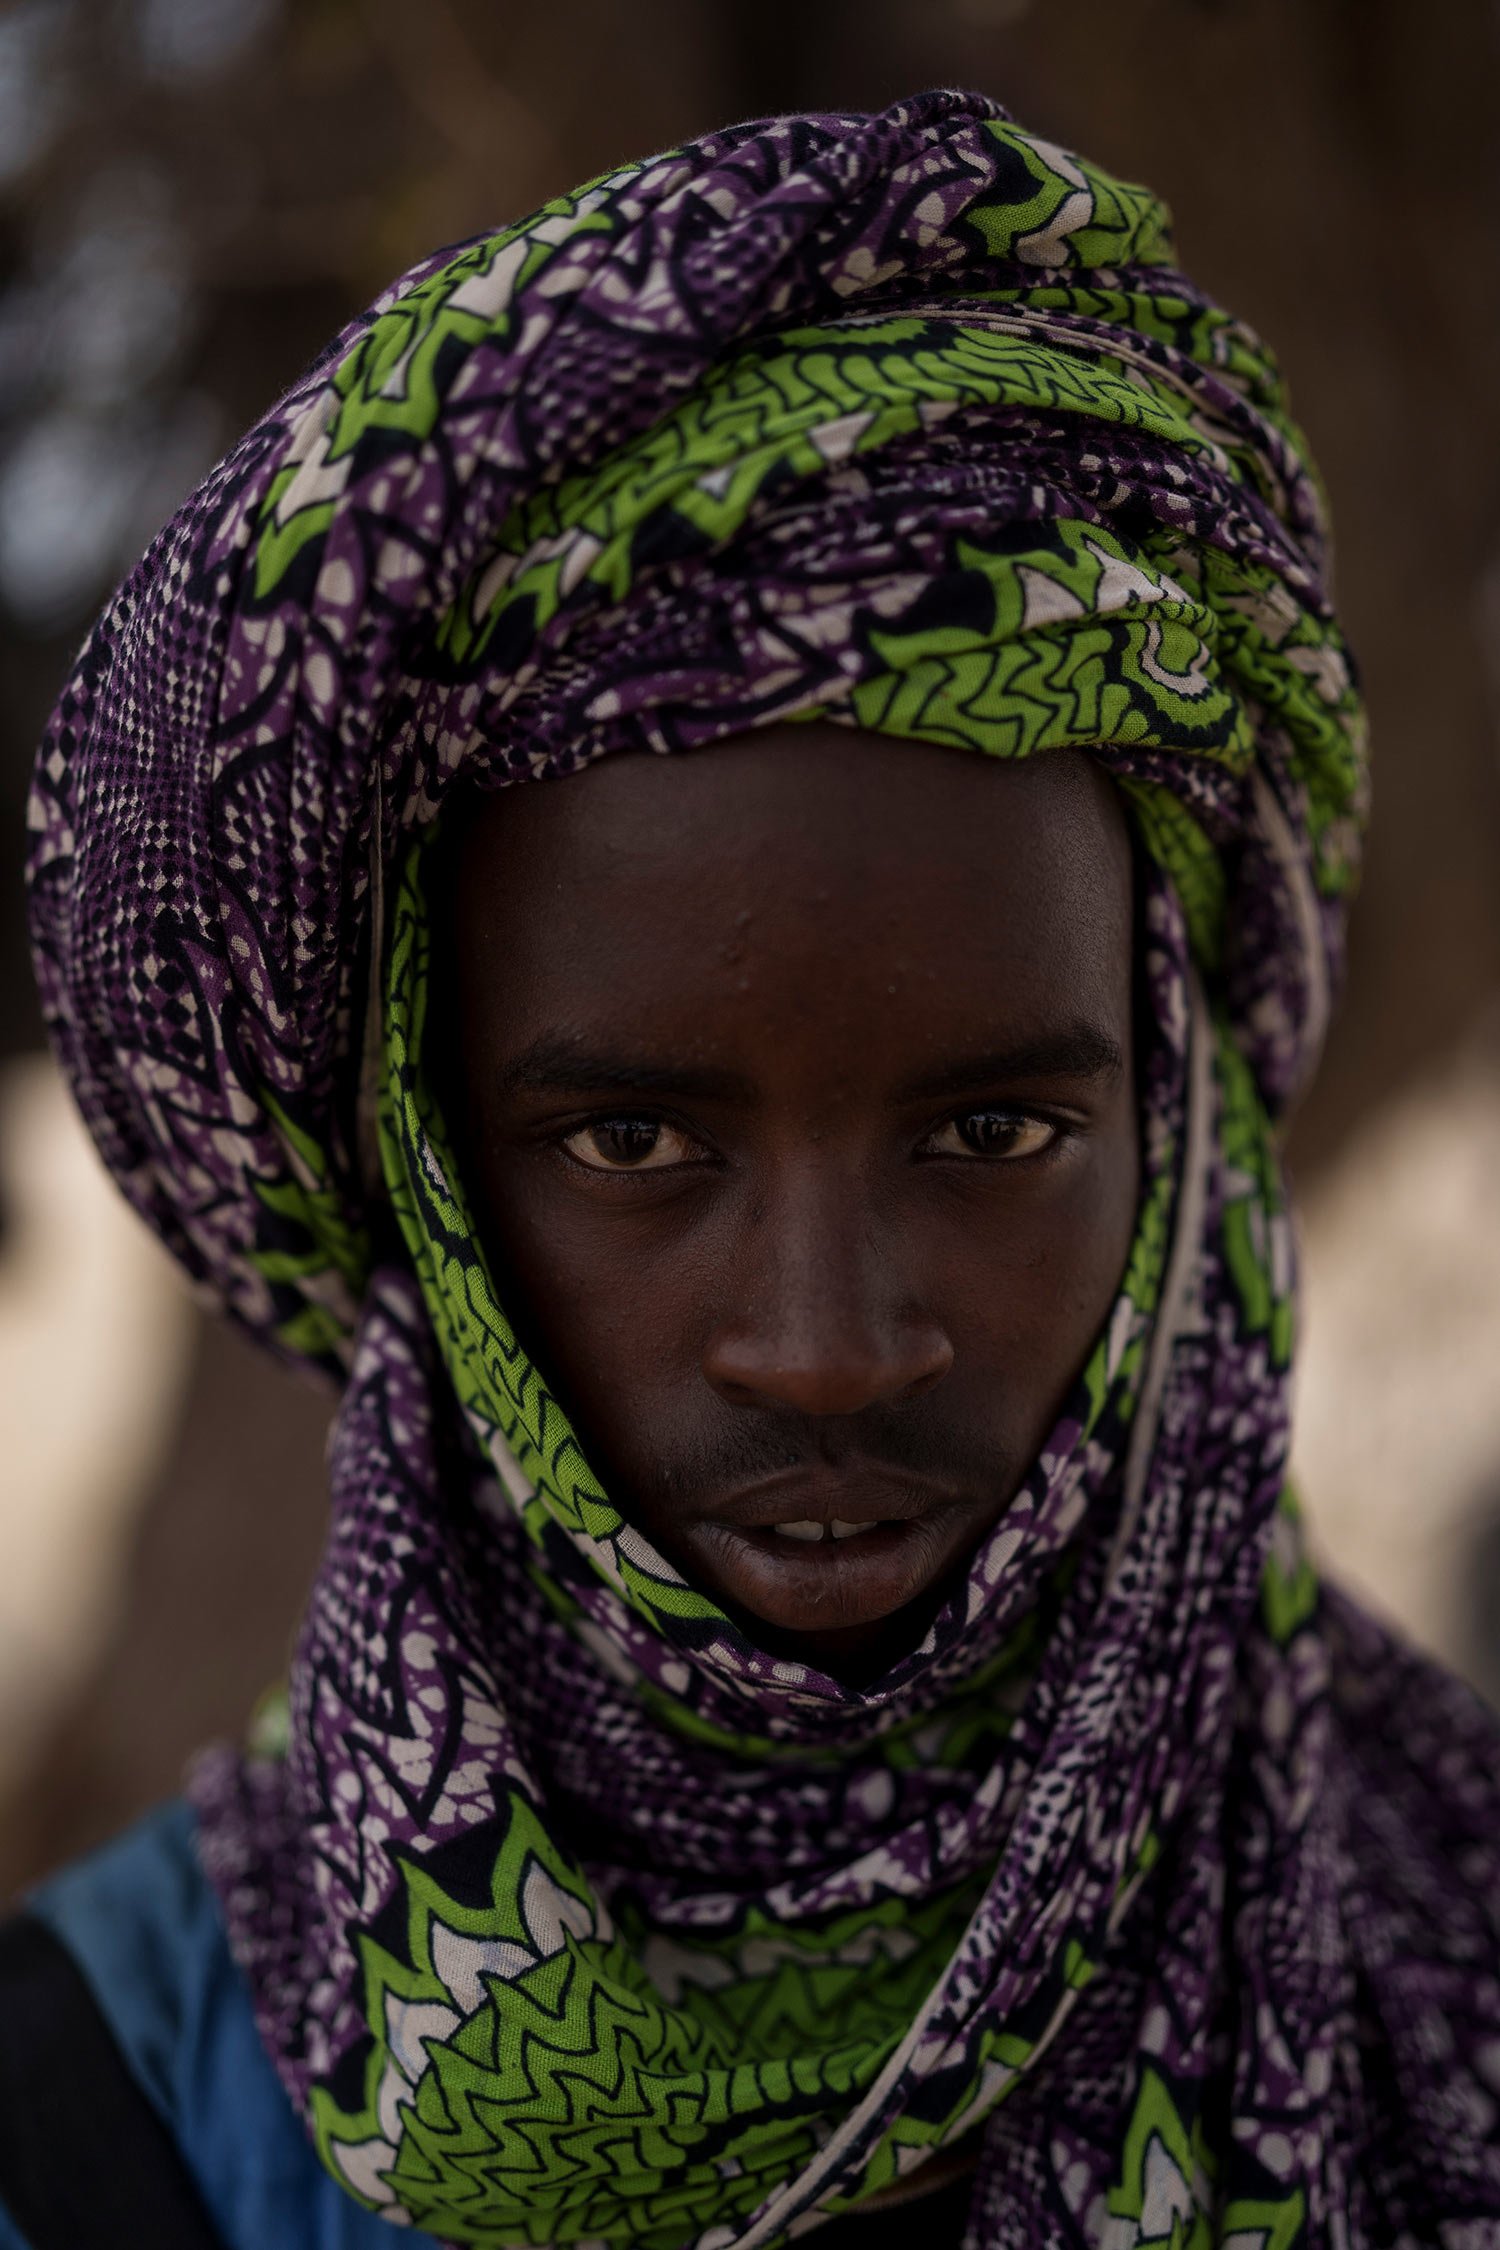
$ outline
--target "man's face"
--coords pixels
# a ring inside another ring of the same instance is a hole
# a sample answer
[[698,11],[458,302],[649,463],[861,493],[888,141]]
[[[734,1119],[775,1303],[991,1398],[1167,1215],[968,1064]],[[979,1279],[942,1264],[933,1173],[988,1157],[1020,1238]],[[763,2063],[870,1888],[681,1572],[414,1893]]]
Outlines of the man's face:
[[482,801],[458,839],[452,913],[453,1005],[441,1064],[496,1286],[521,1338],[558,1393],[615,1505],[767,1647],[869,1678],[918,1641],[949,1584],[1015,1494],[1109,1310],[1132,1239],[1139,1166],[1132,1055],[1132,870],[1126,827],[1113,790],[1080,752],[1013,764],[806,723],[668,758],[631,755]]

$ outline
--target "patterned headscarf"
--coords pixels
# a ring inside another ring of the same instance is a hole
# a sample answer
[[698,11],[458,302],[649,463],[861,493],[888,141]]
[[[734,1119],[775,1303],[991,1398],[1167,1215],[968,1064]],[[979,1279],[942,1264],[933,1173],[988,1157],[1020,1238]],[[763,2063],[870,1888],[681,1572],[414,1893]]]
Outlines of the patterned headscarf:
[[[876,116],[783,117],[624,168],[401,280],[232,453],[161,535],[87,643],[41,754],[32,813],[35,947],[52,1031],[91,1128],[127,1194],[220,1307],[342,1382],[328,1547],[295,1656],[284,1740],[206,1757],[194,1781],[204,1853],[270,2054],[333,2173],[363,2203],[454,2243],[768,2246],[902,2179],[965,2138],[978,2149],[970,2241],[1254,2250],[1491,2242],[1500,2210],[1497,1733],[1479,1706],[1314,1579],[1284,1484],[1293,1281],[1274,1127],[1319,1049],[1364,805],[1361,711],[1326,590],[1320,496],[1264,348],[1175,271],[1162,207],[966,95],[932,94]],[[1143,1194],[1120,1293],[1055,1431],[920,1646],[865,1689],[762,1651],[618,1513],[499,1306],[422,1064],[430,965],[423,842],[455,783],[544,780],[626,747],[669,751],[807,715],[1004,758],[1084,745],[1120,786],[1143,846]]]

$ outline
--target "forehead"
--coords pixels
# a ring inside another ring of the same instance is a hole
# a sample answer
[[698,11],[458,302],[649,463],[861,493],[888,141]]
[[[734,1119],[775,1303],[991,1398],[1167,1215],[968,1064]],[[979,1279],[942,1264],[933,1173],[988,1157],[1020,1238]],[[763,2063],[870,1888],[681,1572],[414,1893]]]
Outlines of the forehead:
[[619,755],[568,779],[514,788],[473,808],[455,840],[454,907],[460,978],[474,998],[506,1010],[714,1016],[750,1013],[758,1002],[799,1016],[920,1000],[935,1020],[1002,1003],[1013,1018],[1093,1001],[1112,1012],[1130,984],[1131,856],[1125,820],[1113,788],[1085,754],[1065,750],[1010,763],[822,724],[784,725],[683,755]]

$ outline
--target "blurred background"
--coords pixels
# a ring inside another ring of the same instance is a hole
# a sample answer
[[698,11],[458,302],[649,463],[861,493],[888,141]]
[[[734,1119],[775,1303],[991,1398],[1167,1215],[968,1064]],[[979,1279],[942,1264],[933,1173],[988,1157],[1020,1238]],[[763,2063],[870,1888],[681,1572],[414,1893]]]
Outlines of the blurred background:
[[1494,1697],[1500,1694],[1500,297],[1500,12],[1491,0],[1069,0],[568,0],[14,0],[0,7],[0,1896],[175,1788],[185,1754],[208,1735],[235,1729],[281,1666],[322,1535],[321,1453],[330,1405],[203,1318],[103,1177],[43,1054],[25,954],[20,872],[27,768],[48,708],[88,617],[176,501],[353,310],[420,253],[513,216],[607,165],[737,118],[800,106],[873,107],[930,84],[970,84],[998,96],[1029,125],[1163,191],[1176,210],[1183,263],[1276,342],[1333,495],[1341,598],[1374,710],[1378,806],[1345,1003],[1321,1081],[1294,1133],[1309,1292],[1297,1454],[1317,1543],[1334,1568]]

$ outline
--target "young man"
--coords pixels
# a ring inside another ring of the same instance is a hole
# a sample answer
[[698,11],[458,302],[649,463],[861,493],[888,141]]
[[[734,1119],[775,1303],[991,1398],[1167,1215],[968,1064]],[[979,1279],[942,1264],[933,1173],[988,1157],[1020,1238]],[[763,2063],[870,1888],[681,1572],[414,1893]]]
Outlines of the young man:
[[[0,2189],[32,2250],[167,2207],[178,2241],[368,2246],[390,2220],[442,2241],[753,2249],[797,2236],[1006,2245],[1481,2245],[1500,2222],[1497,1732],[1477,1703],[1317,1583],[1285,1487],[1293,1276],[1275,1133],[1321,1042],[1365,797],[1361,711],[1324,589],[1318,493],[1259,345],[1174,271],[1160,208],[967,96],[932,95],[875,118],[779,119],[626,170],[403,281],[226,462],[152,549],[80,659],[38,768],[33,900],[42,989],[85,1112],[130,1196],[222,1306],[342,1383],[328,1549],[294,1662],[282,1740],[205,1758],[182,1805],[42,1892],[5,1940],[26,2036],[11,2042]],[[98,2162],[82,2186],[58,2159],[81,2118]]]

